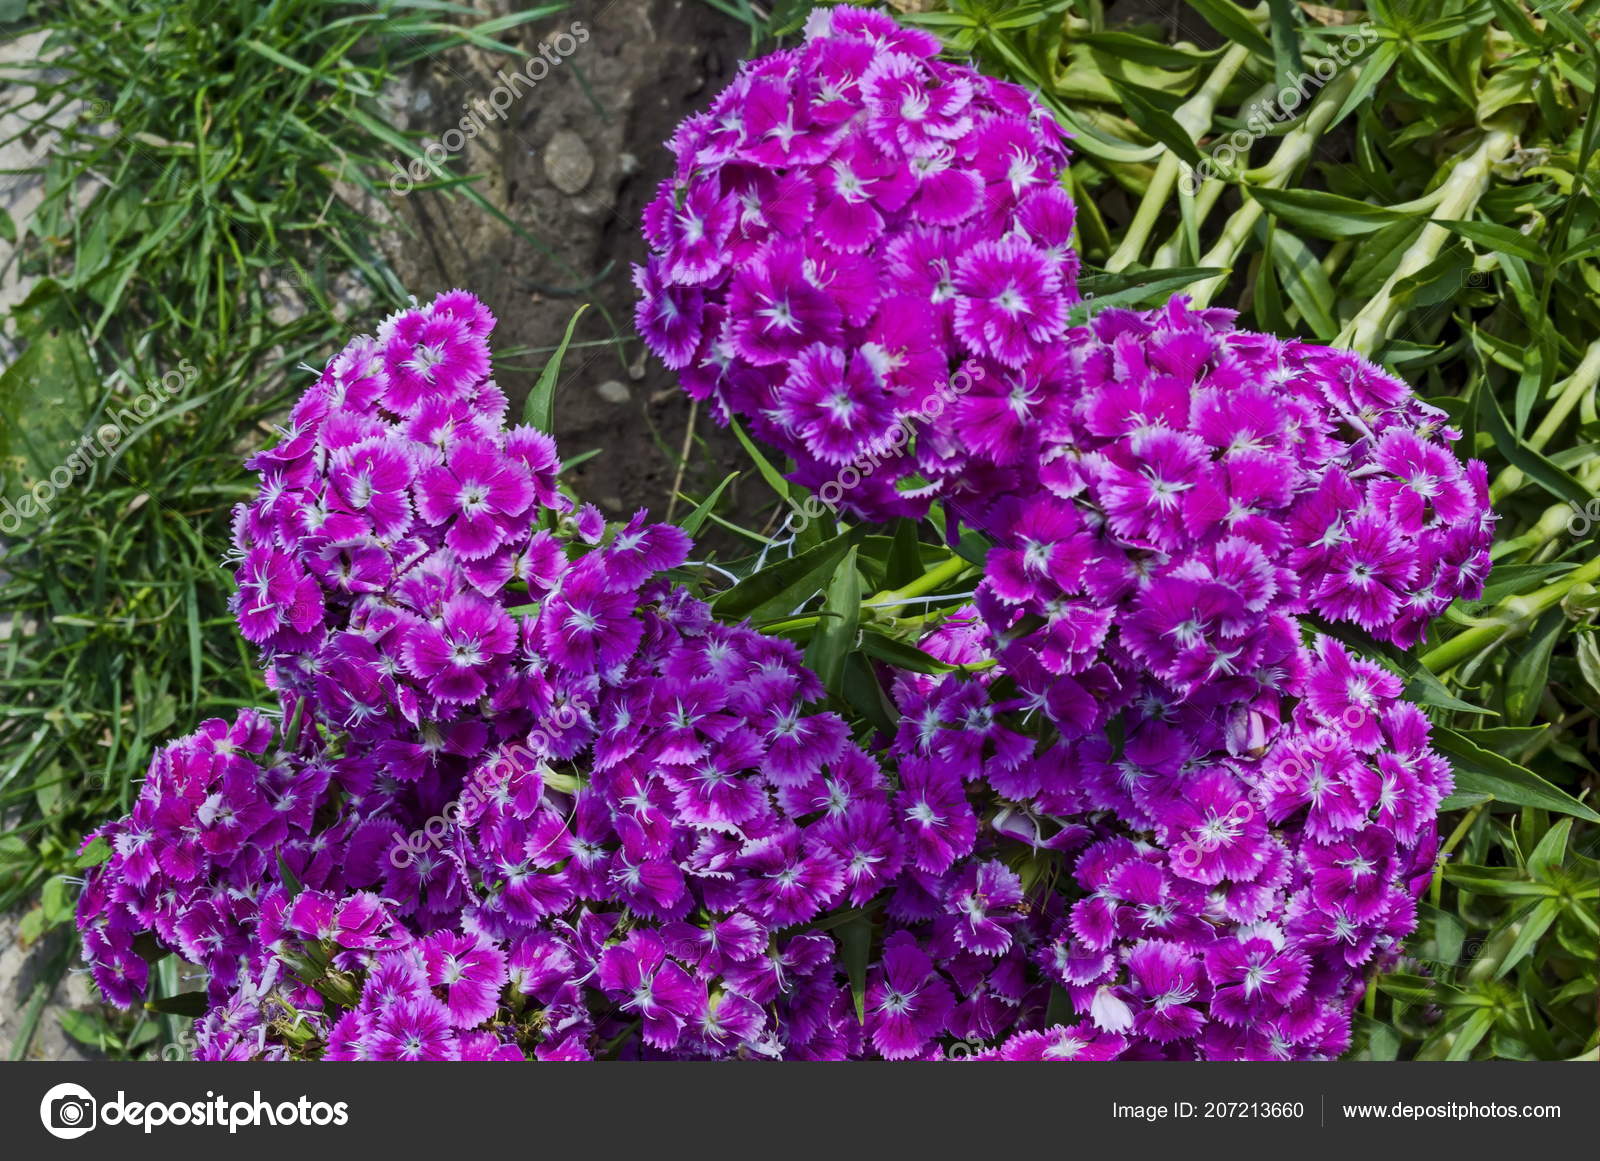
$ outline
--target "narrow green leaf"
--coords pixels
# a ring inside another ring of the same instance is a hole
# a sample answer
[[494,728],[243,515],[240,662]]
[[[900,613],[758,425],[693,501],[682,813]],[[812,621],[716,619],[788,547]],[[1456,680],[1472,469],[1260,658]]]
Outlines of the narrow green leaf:
[[1262,205],[1265,210],[1301,231],[1316,237],[1333,240],[1369,234],[1413,215],[1324,191],[1276,189],[1248,186],[1245,193]]
[[1203,164],[1203,158],[1198,148],[1185,129],[1167,112],[1159,107],[1147,94],[1151,91],[1113,77],[1106,77],[1108,82],[1117,96],[1124,111],[1137,127],[1153,140],[1164,146],[1184,161],[1197,168]]
[[1437,725],[1432,733],[1436,749],[1453,761],[1457,790],[1490,794],[1495,800],[1514,805],[1534,807],[1599,823],[1600,815],[1536,773],[1474,743],[1455,730]]
[[788,616],[817,594],[833,575],[839,564],[865,533],[865,526],[859,526],[801,553],[769,566],[741,581],[721,594],[712,604],[717,616],[730,620],[747,619],[758,623]]
[[205,991],[191,991],[146,1001],[144,1007],[150,1011],[165,1014],[197,1018],[204,1016],[208,1009],[208,1001]]
[[868,915],[858,915],[834,929],[841,946],[841,954],[847,971],[858,1022],[865,1023],[865,998],[867,970],[873,935],[873,923]]
[[954,667],[935,658],[909,643],[887,635],[875,626],[867,625],[862,630],[861,650],[869,656],[897,668],[920,673],[936,675],[953,671]]
[[690,536],[696,535],[728,486],[743,473],[735,471],[726,476],[708,496],[680,522],[679,527]]
[[524,406],[523,421],[548,434],[554,432],[554,396],[564,356],[572,339],[578,322],[589,304],[580,305],[570,319],[561,342],[544,367]]
[[812,635],[806,654],[806,665],[822,680],[824,688],[841,697],[845,657],[855,648],[861,607],[862,587],[857,564],[858,548],[851,546],[827,587],[822,613],[827,614]]
[[1483,250],[1511,255],[1541,264],[1549,263],[1550,257],[1539,244],[1517,230],[1504,226],[1481,222],[1434,219],[1434,224],[1442,226],[1467,239]]
[[1188,6],[1194,9],[1204,21],[1230,41],[1242,45],[1254,54],[1270,60],[1273,55],[1272,46],[1247,13],[1229,0],[1187,0]]

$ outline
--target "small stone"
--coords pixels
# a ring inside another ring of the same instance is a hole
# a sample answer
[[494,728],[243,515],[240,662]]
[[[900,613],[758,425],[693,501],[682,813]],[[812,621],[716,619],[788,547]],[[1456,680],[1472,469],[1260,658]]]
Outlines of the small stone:
[[587,185],[594,171],[594,159],[587,145],[579,135],[569,130],[561,130],[553,135],[543,152],[543,164],[549,180],[557,189],[569,195],[576,195]]
[[631,390],[627,385],[616,379],[608,379],[597,386],[596,390],[598,395],[608,403],[621,404],[629,402],[631,398]]
[[623,509],[623,503],[621,498],[616,496],[602,496],[599,502],[601,507],[606,510],[613,512],[621,512]]
[[432,107],[433,99],[428,89],[424,88],[416,92],[412,100],[412,111],[418,113],[425,113]]
[[635,154],[626,151],[618,154],[618,166],[620,174],[625,177],[633,175],[641,169],[641,162]]

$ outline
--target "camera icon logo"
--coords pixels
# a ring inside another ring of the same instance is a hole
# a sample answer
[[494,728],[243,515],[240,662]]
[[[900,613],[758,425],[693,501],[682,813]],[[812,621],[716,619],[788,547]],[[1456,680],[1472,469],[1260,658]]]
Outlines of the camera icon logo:
[[50,1088],[41,1101],[40,1110],[41,1120],[47,1132],[60,1139],[77,1139],[97,1127],[97,1101],[84,1087],[71,1083],[61,1083]]

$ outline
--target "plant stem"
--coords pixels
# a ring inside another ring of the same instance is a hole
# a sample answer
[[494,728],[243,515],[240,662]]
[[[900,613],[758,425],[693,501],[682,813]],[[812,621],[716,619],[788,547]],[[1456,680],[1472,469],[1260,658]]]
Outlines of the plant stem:
[[892,604],[928,594],[938,587],[955,579],[974,565],[963,557],[952,553],[950,557],[900,589],[883,591],[869,598],[863,605],[876,606]]
[[1554,605],[1576,585],[1600,579],[1600,557],[1596,557],[1557,580],[1531,593],[1511,597],[1500,603],[1491,614],[1424,655],[1420,662],[1433,673],[1442,673],[1497,642],[1521,634],[1543,612]]
[[1492,167],[1509,155],[1517,136],[1509,125],[1490,125],[1474,151],[1458,163],[1442,186],[1433,218],[1407,250],[1377,295],[1346,325],[1334,343],[1370,358],[1385,340],[1403,308],[1396,290],[1401,282],[1431,264],[1453,234],[1436,220],[1468,220],[1489,185]]
[[[1555,435],[1581,401],[1600,381],[1600,338],[1589,345],[1581,362],[1560,388],[1560,392],[1540,425],[1525,441],[1525,445],[1535,451],[1541,451]],[[1491,502],[1496,504],[1517,490],[1524,481],[1523,472],[1514,466],[1508,466],[1497,477],[1490,489]]]
[[[1296,170],[1310,155],[1319,137],[1330,125],[1335,114],[1357,82],[1357,70],[1347,69],[1331,80],[1318,94],[1303,122],[1284,136],[1271,160],[1259,170],[1243,175],[1246,185],[1253,184],[1269,188],[1279,188],[1286,185]],[[1204,307],[1227,282],[1239,253],[1250,236],[1263,212],[1260,203],[1248,197],[1229,220],[1217,242],[1197,263],[1201,266],[1226,268],[1225,272],[1192,287],[1188,293],[1195,307]]]
[[[1107,261],[1106,269],[1113,272],[1122,270],[1137,261],[1175,186],[1182,162],[1169,150],[1163,156],[1140,204],[1117,249]],[[1249,49],[1234,44],[1225,52],[1206,81],[1197,92],[1174,111],[1173,116],[1192,141],[1197,142],[1210,126],[1219,97],[1250,57]]]

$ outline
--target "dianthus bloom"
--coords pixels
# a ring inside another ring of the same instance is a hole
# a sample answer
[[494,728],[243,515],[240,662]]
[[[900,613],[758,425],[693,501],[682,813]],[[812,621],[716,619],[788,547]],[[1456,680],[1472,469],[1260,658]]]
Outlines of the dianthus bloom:
[[1070,333],[1030,435],[1038,483],[1008,494],[975,494],[949,503],[953,512],[994,538],[977,601],[1006,670],[1067,738],[1095,736],[1120,714],[1173,706],[1223,727],[1226,751],[1238,756],[1259,748],[1281,720],[1278,700],[1300,678],[1301,617],[1351,624],[1385,641],[1409,647],[1453,598],[1479,596],[1487,575],[1493,523],[1483,462],[1462,463],[1450,452],[1443,415],[1366,361],[1346,352],[1231,329],[1228,312],[1193,310],[1181,299],[1146,314],[1112,310]]
[[[488,376],[491,316],[472,296],[455,292],[387,320],[376,339],[355,339],[297,404],[281,443],[251,460],[263,485],[237,515],[239,619],[281,696],[281,723],[251,709],[160,750],[132,813],[97,831],[108,857],[90,870],[78,912],[86,959],[105,996],[127,1006],[145,997],[151,946],[204,968],[211,1009],[198,1025],[199,1053],[209,1058],[519,1059],[588,1057],[639,1027],[628,1054],[843,1056],[864,1043],[833,937],[805,926],[834,909],[871,903],[904,864],[889,780],[836,714],[810,708],[824,693],[793,644],[713,621],[709,607],[662,579],[689,551],[682,530],[636,518],[617,527],[560,494],[555,444],[531,428],[504,429],[505,400]],[[289,1042],[275,1032],[288,1022],[310,1034]]]
[[[1303,1059],[1336,1057],[1349,1043],[1351,1015],[1373,961],[1388,957],[1416,924],[1416,883],[1426,882],[1435,853],[1437,805],[1452,787],[1449,768],[1429,744],[1427,720],[1418,708],[1398,700],[1399,680],[1326,637],[1292,647],[1270,724],[1249,753],[1231,753],[1226,720],[1165,698],[1153,681],[1121,720],[1121,738],[1028,736],[1036,700],[984,678],[903,674],[895,686],[903,721],[891,751],[902,774],[897,810],[923,829],[940,819],[952,837],[931,859],[913,864],[888,908],[891,924],[919,934],[936,953],[934,962],[960,984],[957,966],[974,956],[992,964],[987,979],[1010,982],[1012,1005],[961,1038],[991,1044],[1008,1028],[1016,1033],[983,1056],[1004,1059]],[[1041,1028],[1025,1003],[1041,978],[1062,991],[1082,1024]],[[964,664],[986,658],[982,634],[968,610],[927,643],[940,656],[959,630]],[[1068,883],[1027,892],[1009,866],[1057,866]],[[909,1037],[913,1023],[885,1025]]]
[[678,165],[644,215],[652,256],[636,273],[639,332],[696,398],[712,400],[720,419],[736,417],[796,461],[796,479],[818,488],[865,459],[875,468],[846,500],[855,511],[918,516],[964,461],[963,444],[948,434],[951,414],[983,405],[962,401],[975,384],[1004,393],[1062,335],[1075,290],[1076,256],[1069,245],[1075,210],[1059,181],[1068,156],[1058,124],[1025,90],[937,59],[938,41],[878,13],[842,6],[812,13],[803,45],[750,62],[706,112],[687,119],[670,143]]

